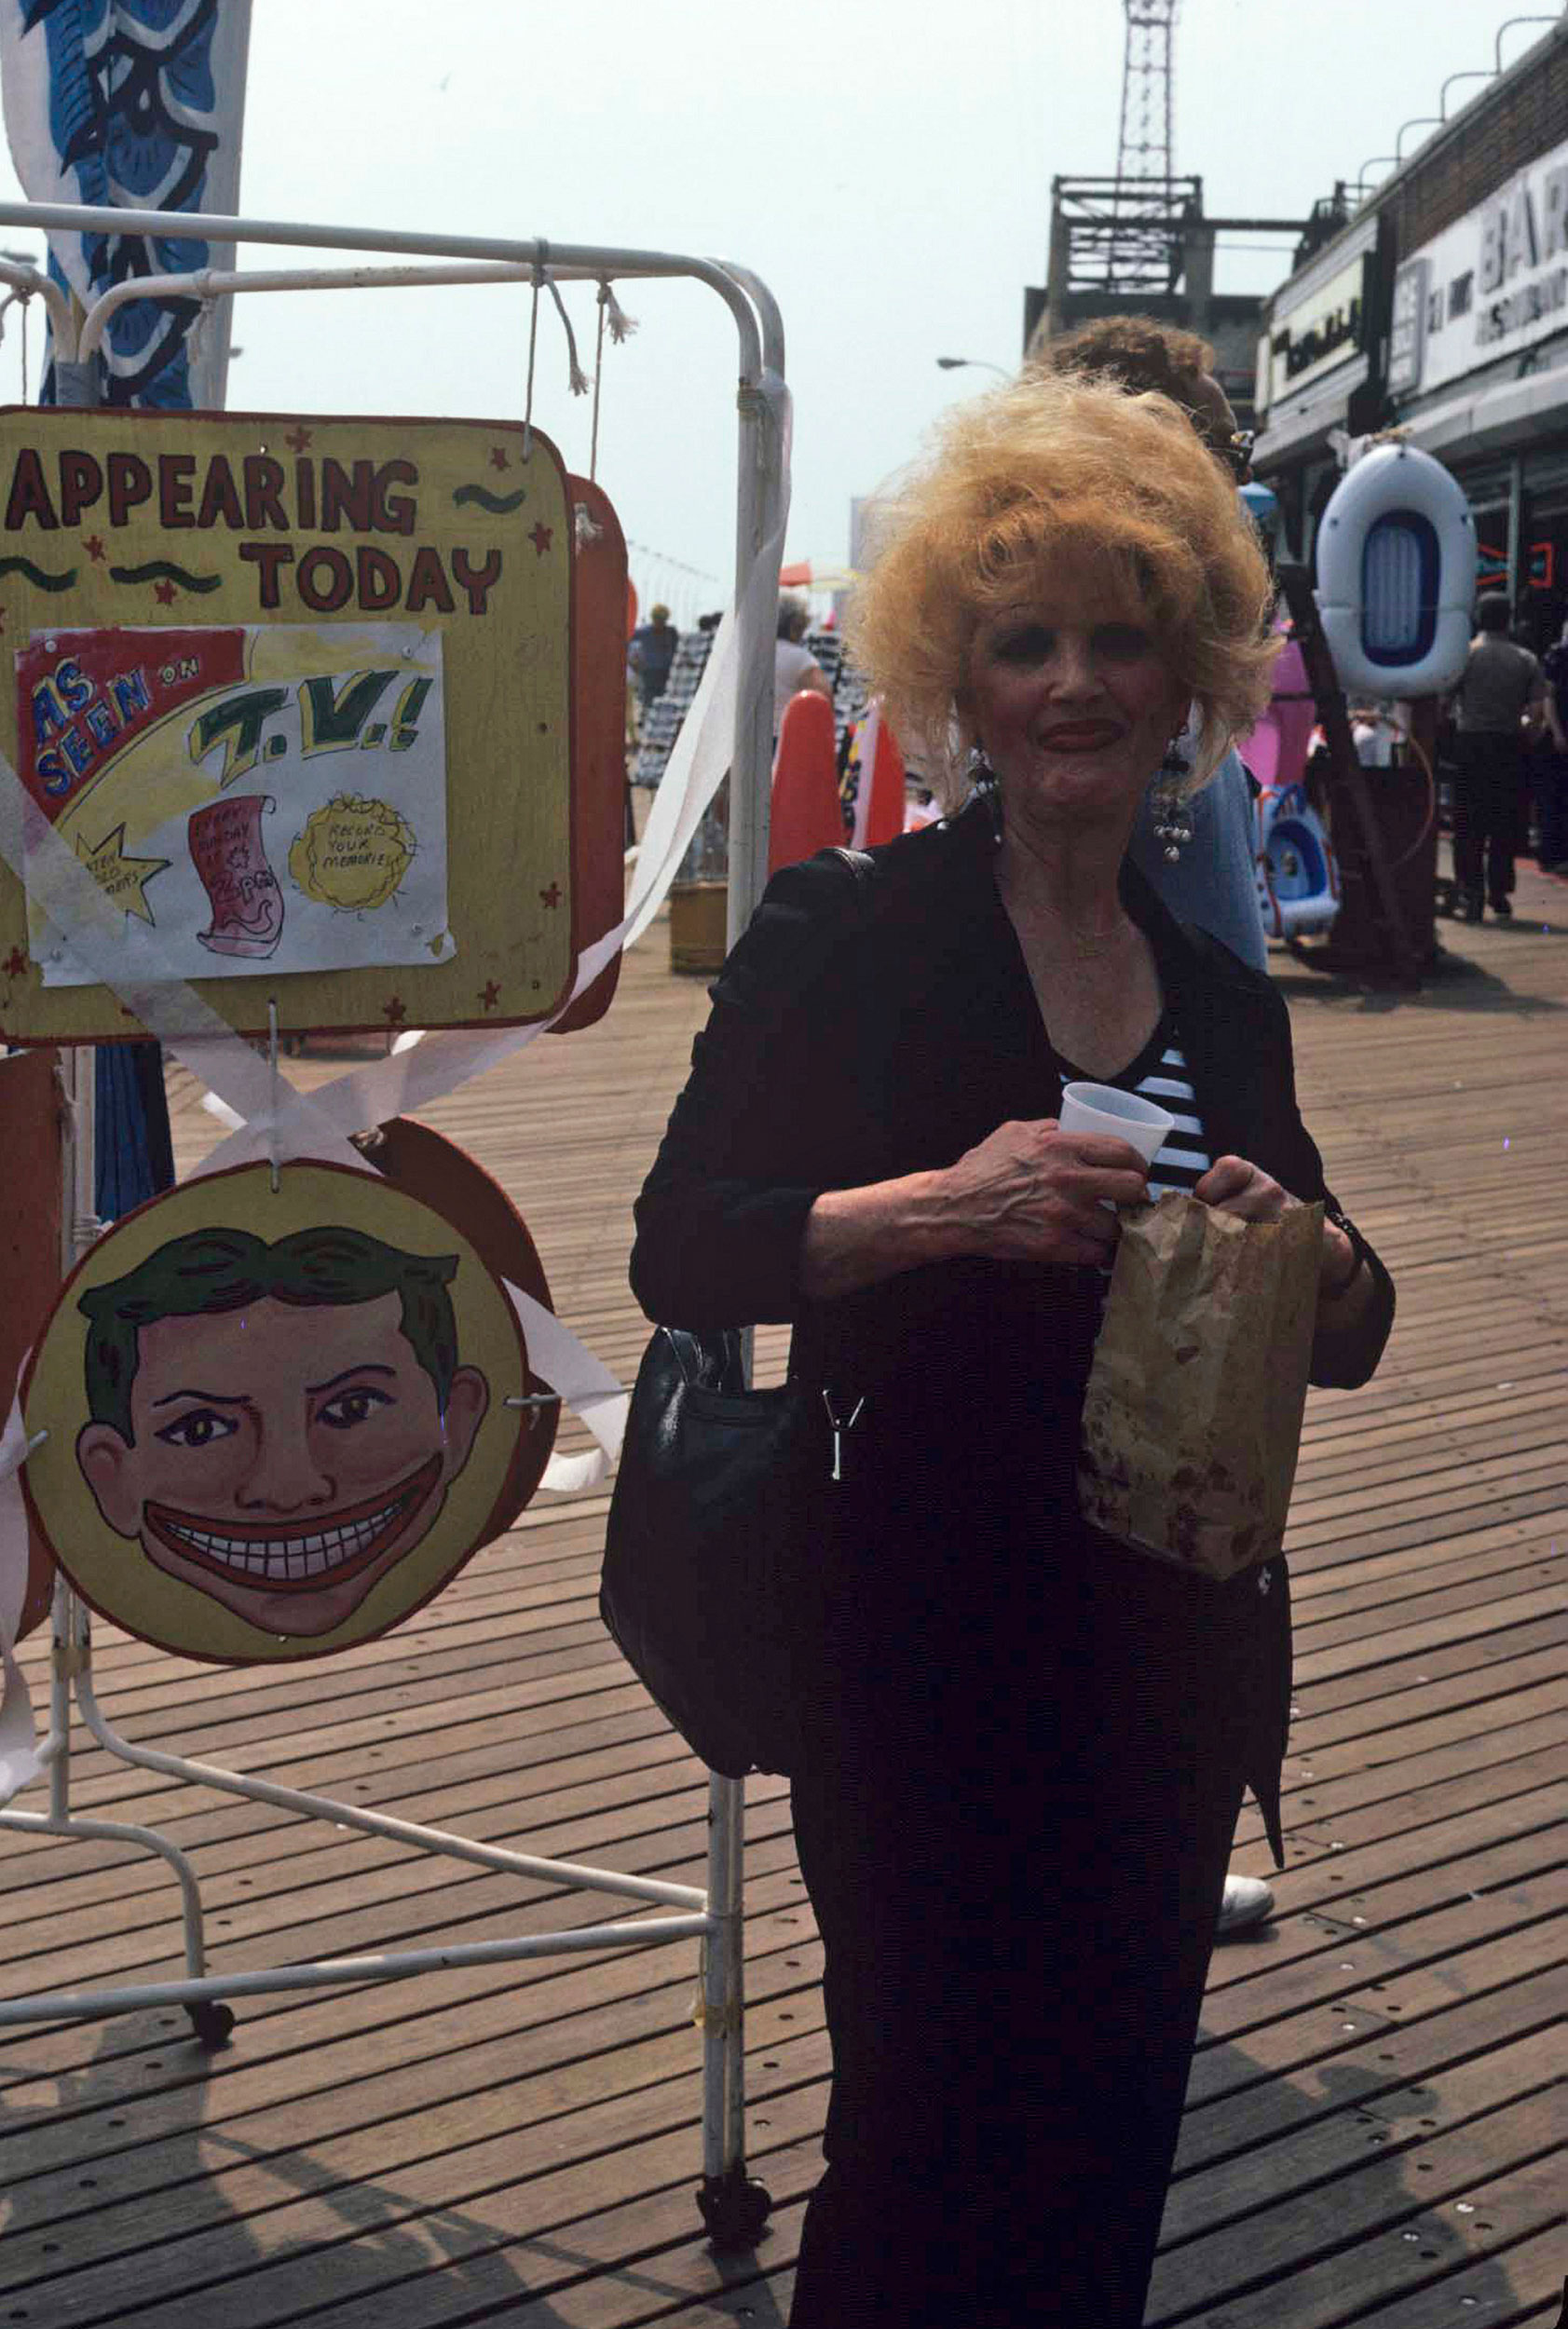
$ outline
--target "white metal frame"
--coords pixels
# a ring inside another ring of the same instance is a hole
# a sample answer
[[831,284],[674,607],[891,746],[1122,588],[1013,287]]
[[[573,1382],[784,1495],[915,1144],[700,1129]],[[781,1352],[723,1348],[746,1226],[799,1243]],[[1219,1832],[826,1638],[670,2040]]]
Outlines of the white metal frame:
[[[0,1825],[34,1833],[124,1840],[164,1858],[182,1886],[185,1979],[0,2001],[0,2025],[108,2015],[172,2004],[184,2007],[204,2043],[220,2043],[232,2023],[228,1997],[406,1978],[434,1969],[694,1939],[702,1943],[703,2059],[702,2215],[727,2240],[753,2238],[768,2211],[768,2196],[747,2179],[744,2161],[743,1860],[744,1783],[710,1777],[707,1885],[702,1890],[518,1853],[132,1743],[111,1727],[95,1697],[89,1611],[61,1579],[55,1594],[49,1732],[41,1750],[50,1789],[48,1812],[0,1808]],[[198,1877],[171,1840],[144,1826],[84,1818],[70,1809],[70,1748],[73,1705],[92,1739],[123,1762],[527,1879],[619,1896],[674,1913],[522,1938],[213,1974],[208,1968]],[[739,345],[736,583],[739,672],[732,758],[729,926],[732,941],[749,919],[766,878],[772,697],[772,591],[745,592],[744,581],[777,532],[786,487],[786,454],[770,391],[784,387],[783,321],[768,288],[746,268],[679,254],[191,214],[179,219],[181,234],[214,241],[395,253],[396,265],[214,270],[130,279],[100,295],[79,323],[60,289],[35,269],[0,261],[0,281],[47,301],[62,402],[90,402],[90,363],[115,311],[131,298],[482,282],[684,278],[706,283],[731,311]],[[95,1241],[92,1052],[79,1047],[63,1054],[69,1114],[62,1260],[67,1269]],[[167,213],[0,202],[0,226],[167,236]]]

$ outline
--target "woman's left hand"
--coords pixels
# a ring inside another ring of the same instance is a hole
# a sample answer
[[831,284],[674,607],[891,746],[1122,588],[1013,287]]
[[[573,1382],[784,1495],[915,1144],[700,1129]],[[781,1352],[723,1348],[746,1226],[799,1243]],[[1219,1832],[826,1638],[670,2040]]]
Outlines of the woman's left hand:
[[1247,1220],[1272,1221],[1302,1202],[1255,1164],[1234,1154],[1219,1157],[1194,1187],[1193,1193],[1201,1202]]
[[[1193,1192],[1200,1201],[1249,1221],[1273,1221],[1302,1203],[1256,1165],[1237,1155],[1221,1155],[1195,1185]],[[1319,1293],[1337,1301],[1357,1275],[1355,1249],[1343,1229],[1325,1219],[1319,1274]]]

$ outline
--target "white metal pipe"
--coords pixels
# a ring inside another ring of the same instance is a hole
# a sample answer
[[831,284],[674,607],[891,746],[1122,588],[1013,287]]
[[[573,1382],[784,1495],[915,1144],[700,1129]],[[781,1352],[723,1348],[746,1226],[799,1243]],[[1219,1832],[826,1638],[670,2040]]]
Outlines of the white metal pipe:
[[500,260],[596,277],[606,274],[696,278],[716,292],[733,314],[741,344],[743,379],[757,379],[762,354],[756,315],[742,285],[720,265],[681,254],[506,238],[422,234],[401,230],[332,226],[192,212],[181,213],[89,206],[0,202],[0,225],[58,231],[213,241],[220,243],[261,242],[294,247],[379,252],[393,255]]
[[[402,1978],[443,1968],[696,1938],[704,1942],[704,2171],[714,2178],[743,2162],[743,1785],[710,1780],[709,1893],[569,1863],[539,1859],[132,1744],[113,1731],[95,1701],[86,1611],[75,1628],[65,1595],[66,1629],[79,1643],[75,1655],[59,1662],[61,1681],[72,1670],[84,1720],[97,1741],[126,1763],[534,1880],[609,1892],[694,1914],[492,1943],[470,1944],[0,2005],[0,2023],[72,2015],[85,2017],[260,1992]],[[736,574],[743,579],[779,527],[785,457],[774,404],[759,391],[766,377],[783,389],[784,342],[781,314],[767,286],[748,269],[675,254],[476,237],[443,237],[192,213],[180,215],[181,238],[384,252],[406,263],[388,268],[216,269],[128,280],[100,295],[75,344],[70,309],[43,278],[61,359],[87,365],[116,309],[135,296],[211,298],[233,292],[527,280],[540,268],[562,279],[671,277],[702,280],[729,306],[740,341]],[[774,575],[770,592],[737,593],[739,681],[731,770],[731,859],[729,905],[732,940],[749,919],[766,880],[770,774]],[[0,202],[0,223],[77,232],[168,237],[169,213]],[[12,1815],[12,1823],[64,1833],[118,1832],[169,1858],[186,1890],[186,1955],[200,1974],[200,1900],[182,1854],[152,1831],[74,1820],[63,1815]],[[90,1178],[82,1194],[83,1148],[91,1172],[91,1090],[75,1092],[77,1175],[67,1200],[74,1247],[96,1235]]]
[[68,361],[74,359],[75,352],[75,329],[69,298],[49,277],[30,266],[8,261],[0,261],[0,283],[7,284],[25,297],[36,295],[43,299],[48,310],[58,354]]
[[708,1887],[712,1929],[702,1952],[703,2062],[703,2174],[712,2183],[743,2157],[744,2055],[743,2047],[744,1980],[743,1904],[744,1781],[714,1775],[710,1777]]
[[410,1978],[430,1972],[564,1954],[586,1954],[598,1950],[653,1946],[701,1937],[710,1928],[705,1917],[680,1916],[582,1927],[568,1932],[276,1968],[98,1991],[49,1994],[0,2004],[0,2025],[64,2018],[94,2019],[168,2005],[187,2006],[228,1997]]
[[75,1597],[62,1572],[57,1572],[51,1600],[50,1719],[48,1747],[54,1750],[49,1764],[49,1793],[50,1818],[65,1819],[70,1808],[70,1759],[71,1682],[75,1662],[74,1641]]
[[750,268],[727,260],[714,262],[743,288],[757,308],[762,330],[762,361],[765,369],[784,378],[786,371],[784,334],[781,309],[767,284]]
[[198,1785],[205,1785],[498,1871],[535,1880],[607,1892],[665,1906],[706,1912],[706,1894],[692,1887],[521,1854],[370,1810],[140,1746],[115,1733],[100,1709],[89,1675],[77,1675],[77,1696],[87,1726],[98,1743],[126,1762]]
[[[773,708],[773,642],[776,632],[777,569],[765,597],[759,591],[737,605],[737,688],[729,807],[729,856],[726,941],[732,947],[751,919],[767,882]],[[773,410],[760,390],[742,386],[738,397],[741,419],[736,571],[743,576],[777,527],[782,502],[784,452]]]
[[67,1814],[62,1816],[9,1809],[0,1814],[0,1824],[33,1833],[129,1843],[165,1859],[181,1886],[184,1913],[184,1947],[188,1975],[198,1980],[205,1972],[202,1916],[198,1876],[194,1865],[179,1847],[155,1831],[140,1825]]
[[97,353],[112,318],[120,307],[135,299],[181,297],[205,300],[238,293],[420,287],[505,282],[525,285],[532,280],[532,268],[514,263],[450,262],[380,267],[370,266],[302,269],[204,269],[126,279],[96,297],[82,328],[79,357],[83,362]]

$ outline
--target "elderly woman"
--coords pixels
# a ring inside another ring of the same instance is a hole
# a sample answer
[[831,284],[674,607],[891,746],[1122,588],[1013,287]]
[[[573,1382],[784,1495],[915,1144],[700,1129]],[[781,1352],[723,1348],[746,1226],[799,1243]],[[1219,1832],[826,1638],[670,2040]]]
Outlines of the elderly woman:
[[[1265,978],[1166,915],[1125,858],[1152,773],[1165,767],[1167,845],[1179,846],[1181,792],[1200,782],[1267,700],[1267,573],[1233,489],[1174,404],[1071,381],[1029,382],[965,408],[888,503],[879,561],[857,598],[852,648],[904,738],[948,772],[948,819],[874,854],[866,879],[833,851],[778,875],[714,991],[714,1011],[640,1204],[633,1284],[654,1318],[693,1327],[791,1320],[793,1372],[823,1398],[822,1486],[798,1521],[811,1552],[821,1680],[809,1757],[793,1777],[797,1845],[822,1934],[834,2071],[824,2178],[806,2211],[793,2327],[1132,2329],[1141,2317],[1234,1818],[1250,1782],[1275,1839],[1289,1677],[1287,1582],[1278,1559],[1220,1586],[1165,1566],[1090,1530],[1074,1495],[1080,1418],[1118,1213],[1167,1186],[1255,1221],[1329,1193],[1295,1100],[1287,1012]],[[1329,1198],[1312,1367],[1317,1383],[1356,1385],[1375,1367],[1393,1314],[1387,1273]],[[1179,1120],[1151,1175],[1123,1142],[1058,1129],[1061,1083],[1078,1074],[1159,1095]],[[1186,771],[1170,756],[1194,705],[1202,716],[1202,764]]]

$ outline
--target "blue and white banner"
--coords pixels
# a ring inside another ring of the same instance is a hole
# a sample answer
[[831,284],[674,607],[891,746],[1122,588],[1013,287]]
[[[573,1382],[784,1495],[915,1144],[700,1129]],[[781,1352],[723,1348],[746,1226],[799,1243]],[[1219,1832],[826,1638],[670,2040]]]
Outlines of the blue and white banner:
[[[237,211],[251,0],[0,0],[0,93],[12,157],[24,191],[31,201],[232,214]],[[216,302],[198,333],[198,302],[171,298],[129,302],[113,319],[102,364],[98,401],[108,404],[219,409],[225,402],[231,301]],[[50,272],[85,307],[98,293],[129,277],[233,266],[234,248],[180,237],[54,234],[50,234]],[[46,378],[43,402],[53,402],[51,378]]]

